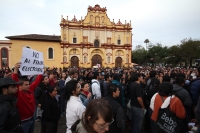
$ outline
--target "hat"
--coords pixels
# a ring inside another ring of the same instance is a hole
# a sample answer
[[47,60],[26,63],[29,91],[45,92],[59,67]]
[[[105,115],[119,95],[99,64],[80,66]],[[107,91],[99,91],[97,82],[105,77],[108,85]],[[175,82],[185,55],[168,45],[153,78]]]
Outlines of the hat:
[[3,77],[5,78],[1,78],[0,81],[0,88],[1,86],[12,85],[16,85],[21,83],[19,82],[15,82],[12,78],[8,77]]

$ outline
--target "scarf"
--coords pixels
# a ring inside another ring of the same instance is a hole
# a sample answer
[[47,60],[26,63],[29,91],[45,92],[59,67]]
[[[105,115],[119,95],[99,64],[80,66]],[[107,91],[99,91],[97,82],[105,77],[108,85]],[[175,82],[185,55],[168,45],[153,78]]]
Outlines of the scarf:
[[86,96],[90,93],[88,91],[83,91],[83,92]]

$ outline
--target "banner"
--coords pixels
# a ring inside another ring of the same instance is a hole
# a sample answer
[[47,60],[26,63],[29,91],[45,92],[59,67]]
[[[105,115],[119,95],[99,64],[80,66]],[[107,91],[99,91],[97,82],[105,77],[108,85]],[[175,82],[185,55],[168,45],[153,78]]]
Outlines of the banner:
[[21,63],[21,65],[19,69],[22,75],[34,75],[43,74],[44,72],[44,68],[43,53],[38,51],[34,50],[24,47],[23,50],[22,57],[20,61]]

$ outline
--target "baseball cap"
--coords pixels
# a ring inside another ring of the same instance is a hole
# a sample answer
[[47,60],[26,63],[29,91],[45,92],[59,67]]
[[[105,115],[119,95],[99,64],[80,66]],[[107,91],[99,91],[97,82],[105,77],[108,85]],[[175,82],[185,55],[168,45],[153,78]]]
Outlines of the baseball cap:
[[16,85],[21,83],[22,82],[17,82],[12,79],[13,78],[7,77],[3,77],[5,78],[1,78],[0,81],[0,88],[1,86],[12,85]]

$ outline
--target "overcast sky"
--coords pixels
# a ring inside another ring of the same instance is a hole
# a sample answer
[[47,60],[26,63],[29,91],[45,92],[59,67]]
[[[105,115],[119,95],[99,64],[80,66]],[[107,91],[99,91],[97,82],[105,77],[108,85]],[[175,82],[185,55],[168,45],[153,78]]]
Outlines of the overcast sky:
[[66,18],[67,15],[70,20],[76,15],[76,18],[79,20],[87,14],[87,9],[89,5],[93,6],[98,3],[102,7],[107,7],[107,14],[111,21],[113,18],[117,24],[119,18],[123,24],[126,19],[128,23],[131,19],[133,37],[132,40],[133,48],[134,50],[136,45],[141,45],[145,47],[144,40],[148,38],[152,44],[160,43],[164,46],[170,46],[180,44],[180,41],[185,38],[200,39],[200,0],[97,0],[31,0],[0,0],[0,40],[5,40],[5,36],[21,35],[26,34],[31,34],[60,35],[60,28],[59,24],[61,19],[61,14]]

